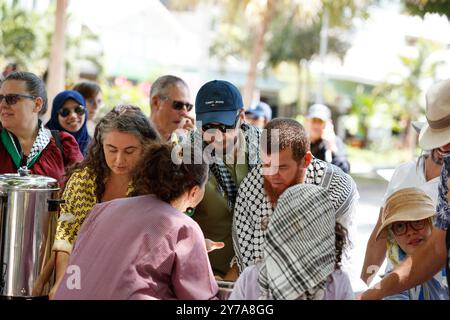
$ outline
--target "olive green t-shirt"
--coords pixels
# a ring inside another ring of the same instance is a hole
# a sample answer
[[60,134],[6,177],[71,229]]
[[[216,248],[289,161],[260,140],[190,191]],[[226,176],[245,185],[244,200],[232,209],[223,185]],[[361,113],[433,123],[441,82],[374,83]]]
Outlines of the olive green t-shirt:
[[[214,175],[210,173],[205,189],[204,197],[200,204],[196,207],[193,218],[200,226],[204,234],[205,238],[215,241],[221,241],[225,243],[225,247],[221,249],[215,250],[209,253],[209,258],[214,274],[222,277],[226,274],[230,267],[230,263],[235,254],[232,241],[232,225],[233,213],[228,209],[227,202],[227,195],[218,191],[217,181]],[[240,148],[238,151],[238,158],[245,159],[245,163],[241,164],[227,164],[227,167],[237,188],[248,172],[248,158],[245,153],[247,152],[244,138],[241,131],[240,138]]]

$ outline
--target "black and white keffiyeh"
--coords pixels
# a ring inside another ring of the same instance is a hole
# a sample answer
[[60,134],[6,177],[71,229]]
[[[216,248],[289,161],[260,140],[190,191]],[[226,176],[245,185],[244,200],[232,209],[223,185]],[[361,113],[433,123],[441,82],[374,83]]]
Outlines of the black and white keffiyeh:
[[[217,181],[217,186],[219,194],[226,194],[228,199],[227,204],[230,211],[233,211],[237,193],[237,188],[229,170],[221,157],[216,156],[213,151],[209,159],[209,165],[211,174],[213,174]],[[246,153],[249,173],[256,165],[260,163],[259,145],[261,133],[259,128],[243,123],[241,127],[246,145],[247,155]],[[196,131],[197,139],[202,139],[199,138],[200,132]],[[203,148],[204,150],[207,144],[203,143]],[[191,135],[191,141],[195,138]]]
[[261,299],[269,298],[290,300],[297,299],[323,299],[325,292],[326,280],[335,269],[335,216],[334,209],[327,192],[324,188],[308,184],[299,184],[287,189],[280,197],[277,206],[272,215],[265,239],[264,258],[260,266],[259,282],[262,293]]
[[[236,259],[241,273],[244,268],[261,260],[263,256],[265,237],[269,220],[273,210],[270,201],[267,196],[263,184],[262,167],[258,164],[241,182],[236,201],[233,220],[233,244],[236,255]],[[359,197],[356,185],[352,178],[337,167],[329,163],[314,158],[307,169],[305,183],[321,186],[327,190],[337,220],[346,221],[350,221],[350,219],[341,219],[350,216],[353,209],[353,206]],[[343,227],[349,227],[343,223]]]
[[[38,124],[38,133],[36,138],[27,157],[26,165],[28,169],[32,167],[39,157],[50,141],[50,138],[48,134],[41,121],[39,119]],[[22,161],[23,155],[23,151],[17,138],[10,132],[3,128],[1,131],[1,138],[2,142],[13,161],[16,167],[19,168]]]

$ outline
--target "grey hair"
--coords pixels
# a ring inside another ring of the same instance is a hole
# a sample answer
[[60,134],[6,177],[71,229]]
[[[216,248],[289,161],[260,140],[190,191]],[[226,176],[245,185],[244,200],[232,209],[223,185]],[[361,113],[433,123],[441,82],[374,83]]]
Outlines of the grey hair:
[[150,92],[150,98],[154,98],[153,97],[161,94],[165,94],[166,90],[169,86],[179,86],[179,85],[183,86],[188,89],[189,88],[186,82],[180,78],[172,75],[165,75],[160,77],[152,84]]
[[45,114],[47,110],[47,95],[46,91],[45,84],[42,79],[41,79],[36,75],[30,72],[15,71],[8,75],[2,82],[2,85],[6,81],[11,80],[20,81],[24,81],[26,84],[26,89],[29,94],[35,97],[39,97],[43,99],[43,104],[41,110],[39,111],[39,115]]

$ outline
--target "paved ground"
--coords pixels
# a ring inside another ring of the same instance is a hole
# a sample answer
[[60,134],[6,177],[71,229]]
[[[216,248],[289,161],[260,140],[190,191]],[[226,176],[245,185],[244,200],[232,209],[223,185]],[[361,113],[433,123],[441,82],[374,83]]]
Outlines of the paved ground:
[[[377,221],[381,201],[387,186],[388,182],[380,176],[376,174],[370,174],[366,175],[357,175],[353,176],[358,188],[360,194],[360,198],[356,214],[357,236],[355,241],[353,266],[354,270],[360,272],[363,264],[367,241]],[[383,266],[380,270],[384,270]]]

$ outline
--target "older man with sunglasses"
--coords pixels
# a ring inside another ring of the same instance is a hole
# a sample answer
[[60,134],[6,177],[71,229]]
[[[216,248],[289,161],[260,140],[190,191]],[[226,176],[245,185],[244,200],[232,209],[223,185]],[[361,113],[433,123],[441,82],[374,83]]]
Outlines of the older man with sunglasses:
[[188,114],[193,109],[193,105],[190,102],[190,91],[188,86],[185,81],[178,77],[171,75],[165,75],[160,77],[152,84],[150,92],[150,98],[151,114],[150,119],[155,125],[163,140],[169,140],[174,132],[178,129],[183,129],[188,130],[194,127],[195,119]]
[[210,170],[209,178],[206,185],[204,198],[197,207],[193,216],[200,226],[206,238],[225,243],[225,247],[219,251],[210,252],[209,256],[213,271],[215,275],[226,280],[234,280],[238,276],[231,273],[230,265],[234,256],[232,240],[232,220],[235,201],[240,183],[251,169],[259,162],[259,148],[260,130],[245,123],[245,115],[242,98],[238,89],[230,82],[219,80],[214,80],[203,85],[198,92],[195,103],[197,131],[202,136],[204,155],[209,156]]

